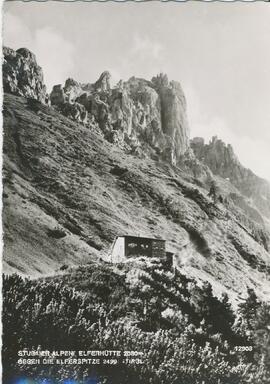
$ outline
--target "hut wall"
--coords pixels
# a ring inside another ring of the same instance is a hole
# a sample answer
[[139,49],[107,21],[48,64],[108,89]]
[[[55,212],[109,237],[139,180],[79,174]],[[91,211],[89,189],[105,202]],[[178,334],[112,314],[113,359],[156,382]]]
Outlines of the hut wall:
[[121,262],[125,260],[125,241],[124,237],[118,237],[115,242],[112,250],[111,259],[112,262],[117,262],[115,263]]

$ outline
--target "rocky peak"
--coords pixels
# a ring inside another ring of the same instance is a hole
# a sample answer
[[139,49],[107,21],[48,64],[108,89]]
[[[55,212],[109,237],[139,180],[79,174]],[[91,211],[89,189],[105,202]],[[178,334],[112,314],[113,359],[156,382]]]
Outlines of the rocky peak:
[[4,47],[3,52],[4,59],[3,62],[3,83],[4,91],[10,93],[28,98],[32,98],[44,103],[48,102],[48,97],[46,93],[46,89],[43,78],[43,72],[40,66],[37,64],[35,55],[32,52],[25,48],[21,48],[16,51],[10,48]]
[[65,83],[65,89],[66,89],[70,88],[68,87],[79,86],[79,83],[73,79],[72,78],[68,78]]
[[31,52],[31,51],[26,48],[19,48],[16,52],[22,56],[26,59],[31,61],[37,65],[36,57],[35,54]]
[[84,106],[76,102],[75,101],[77,95],[81,93],[81,89],[79,83],[78,83],[71,79],[68,79],[66,82],[64,87],[60,84],[54,86],[50,95],[51,105],[58,109],[62,114],[72,119],[85,124],[88,122],[88,114]]
[[56,85],[54,85],[52,91],[50,95],[51,105],[59,105],[65,102],[68,98],[66,94],[62,85],[60,84]]
[[177,163],[181,157],[189,148],[189,126],[186,111],[186,100],[180,83],[175,81],[168,81],[167,75],[161,74],[151,80],[158,93],[160,98],[161,108],[162,131],[172,139],[172,150],[171,148],[172,163]]
[[82,93],[82,85],[73,79],[72,78],[68,78],[66,81],[63,89],[67,97],[67,100],[72,103],[75,102],[76,98]]
[[201,161],[205,165],[209,167],[214,174],[229,180],[241,193],[251,200],[256,207],[261,213],[264,216],[270,217],[270,184],[265,180],[257,176],[250,170],[246,168],[242,165],[234,152],[233,148],[230,144],[226,144],[216,136],[213,136],[209,143],[205,144],[204,139],[196,137],[190,141],[190,145],[197,159]]
[[220,139],[216,136],[213,136],[209,143],[205,145],[204,139],[197,137],[191,140],[190,144],[197,158],[201,160],[209,166],[213,173],[218,174],[226,178],[242,178],[242,167],[230,144],[226,144]]
[[151,81],[155,87],[155,88],[159,90],[161,88],[167,87],[169,86],[169,82],[167,74],[161,73],[154,77],[153,77]]
[[110,86],[110,80],[111,76],[109,72],[108,71],[104,71],[100,76],[98,80],[96,81],[95,86],[96,91],[106,92],[110,91],[111,87]]

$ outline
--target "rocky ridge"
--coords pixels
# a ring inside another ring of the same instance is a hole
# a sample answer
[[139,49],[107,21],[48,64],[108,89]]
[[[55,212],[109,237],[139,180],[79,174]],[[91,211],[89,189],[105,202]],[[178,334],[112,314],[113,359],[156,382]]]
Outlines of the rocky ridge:
[[64,86],[60,85],[54,86],[50,96],[52,105],[56,106],[65,116],[72,117],[76,120],[82,122],[91,127],[98,127],[108,141],[117,144],[131,153],[135,153],[141,157],[147,155],[153,158],[166,160],[175,165],[189,148],[189,129],[186,114],[186,102],[180,84],[174,81],[169,82],[167,76],[162,74],[149,81],[133,77],[125,82],[121,81],[111,89],[109,72],[105,70],[94,84],[81,84],[72,79],[67,79]]
[[242,166],[230,144],[226,145],[223,141],[214,136],[207,145],[203,138],[198,137],[191,140],[190,143],[192,150],[199,161],[208,166],[214,175],[218,175],[227,180],[238,189],[261,214],[269,219],[270,217],[270,183],[254,174],[251,170]]

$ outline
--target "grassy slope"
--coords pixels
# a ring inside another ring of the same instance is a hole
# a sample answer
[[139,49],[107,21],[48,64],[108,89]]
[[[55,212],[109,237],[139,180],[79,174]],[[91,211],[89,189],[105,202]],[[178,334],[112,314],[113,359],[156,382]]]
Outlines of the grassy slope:
[[[150,160],[141,160],[125,153],[105,140],[99,135],[45,107],[38,111],[22,98],[6,95],[4,102],[4,210],[3,215],[5,236],[4,269],[7,273],[16,271],[33,276],[54,273],[62,264],[75,265],[83,264],[101,257],[106,258],[113,238],[118,234],[133,234],[162,237],[167,240],[167,248],[177,254],[176,263],[184,273],[200,280],[209,280],[213,285],[216,293],[229,289],[231,296],[244,292],[247,285],[255,288],[260,296],[270,296],[269,280],[264,267],[270,264],[269,253],[250,236],[251,230],[244,224],[239,222],[239,215],[221,205],[214,207],[204,190],[194,185],[180,169]],[[56,238],[59,233],[66,236]]]

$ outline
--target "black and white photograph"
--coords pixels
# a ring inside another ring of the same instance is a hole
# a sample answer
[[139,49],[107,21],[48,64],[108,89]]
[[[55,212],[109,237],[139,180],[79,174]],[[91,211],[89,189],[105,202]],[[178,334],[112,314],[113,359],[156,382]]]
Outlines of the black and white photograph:
[[270,6],[267,2],[223,1],[9,1],[2,4],[2,356],[2,384],[270,384]]

